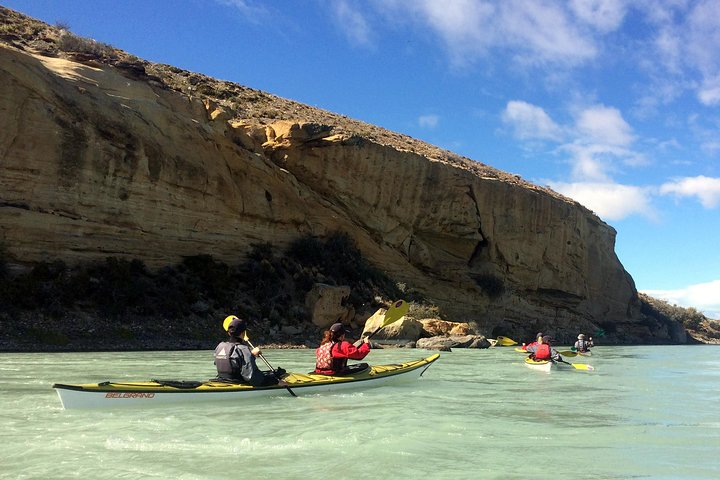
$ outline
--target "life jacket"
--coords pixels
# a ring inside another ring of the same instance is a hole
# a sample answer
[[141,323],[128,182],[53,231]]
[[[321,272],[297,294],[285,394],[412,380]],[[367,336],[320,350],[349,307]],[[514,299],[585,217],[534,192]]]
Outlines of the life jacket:
[[537,345],[534,357],[537,360],[549,360],[551,357],[551,350],[550,345],[544,343]]
[[338,373],[344,370],[347,366],[347,358],[333,358],[332,354],[332,350],[336,345],[340,345],[336,342],[327,342],[316,349],[316,371],[324,373]]
[[228,341],[222,342],[216,347],[214,354],[214,360],[218,373],[218,377],[222,379],[237,379],[241,378],[241,372],[238,368],[234,368],[233,364],[230,360],[232,355],[239,344],[235,342]]
[[583,340],[578,340],[576,343],[576,350],[579,352],[586,352],[588,348],[588,347],[587,343]]

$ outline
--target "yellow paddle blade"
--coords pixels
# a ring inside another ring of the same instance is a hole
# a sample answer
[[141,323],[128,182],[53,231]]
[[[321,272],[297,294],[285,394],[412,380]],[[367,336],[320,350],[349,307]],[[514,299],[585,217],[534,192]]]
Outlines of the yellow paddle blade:
[[570,365],[572,365],[575,369],[589,371],[594,371],[594,367],[592,365],[586,364],[571,363]]
[[383,327],[395,322],[406,315],[409,309],[409,304],[403,300],[398,300],[393,303],[393,305],[386,311],[382,325]]
[[236,319],[237,317],[233,315],[230,315],[225,318],[223,322],[223,328],[226,332],[227,331],[232,320]]
[[498,336],[497,339],[497,343],[502,346],[508,346],[517,345],[517,342],[507,337],[502,336]]
[[562,356],[572,357],[578,355],[577,352],[569,351],[559,351],[561,352],[557,352]]

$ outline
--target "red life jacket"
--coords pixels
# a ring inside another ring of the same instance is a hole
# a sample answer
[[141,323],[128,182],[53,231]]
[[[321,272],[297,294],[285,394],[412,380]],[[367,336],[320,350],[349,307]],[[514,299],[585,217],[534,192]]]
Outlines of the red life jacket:
[[343,371],[347,364],[347,358],[333,358],[332,351],[333,347],[338,344],[335,342],[327,342],[316,349],[316,373],[333,374]]
[[550,345],[544,343],[537,345],[536,350],[534,356],[536,360],[549,360],[551,357],[551,350]]

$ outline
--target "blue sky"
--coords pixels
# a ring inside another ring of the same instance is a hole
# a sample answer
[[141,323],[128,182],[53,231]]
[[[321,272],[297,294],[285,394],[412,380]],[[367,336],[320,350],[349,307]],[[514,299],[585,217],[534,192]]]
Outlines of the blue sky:
[[720,0],[497,0],[309,0],[261,1],[239,0],[0,0],[1,4],[52,24],[62,22],[77,34],[116,46],[147,60],[169,64],[230,81],[407,134],[551,188],[584,204],[617,230],[616,252],[640,290],[679,305],[695,307],[716,319],[720,314],[720,137]]

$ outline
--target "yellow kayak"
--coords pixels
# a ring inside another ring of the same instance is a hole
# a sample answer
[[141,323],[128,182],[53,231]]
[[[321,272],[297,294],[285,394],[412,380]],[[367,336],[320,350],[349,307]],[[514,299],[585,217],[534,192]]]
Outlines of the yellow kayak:
[[283,379],[287,382],[287,386],[278,385],[255,387],[245,384],[208,381],[157,380],[134,382],[105,382],[89,384],[62,384],[58,383],[53,385],[65,409],[113,408],[135,406],[150,406],[163,404],[192,403],[223,400],[237,401],[241,399],[294,394],[293,395],[331,391],[349,388],[363,388],[379,386],[399,381],[417,379],[440,357],[438,353],[423,359],[395,364],[372,366],[362,372],[341,376],[333,376],[313,374],[289,373]]

